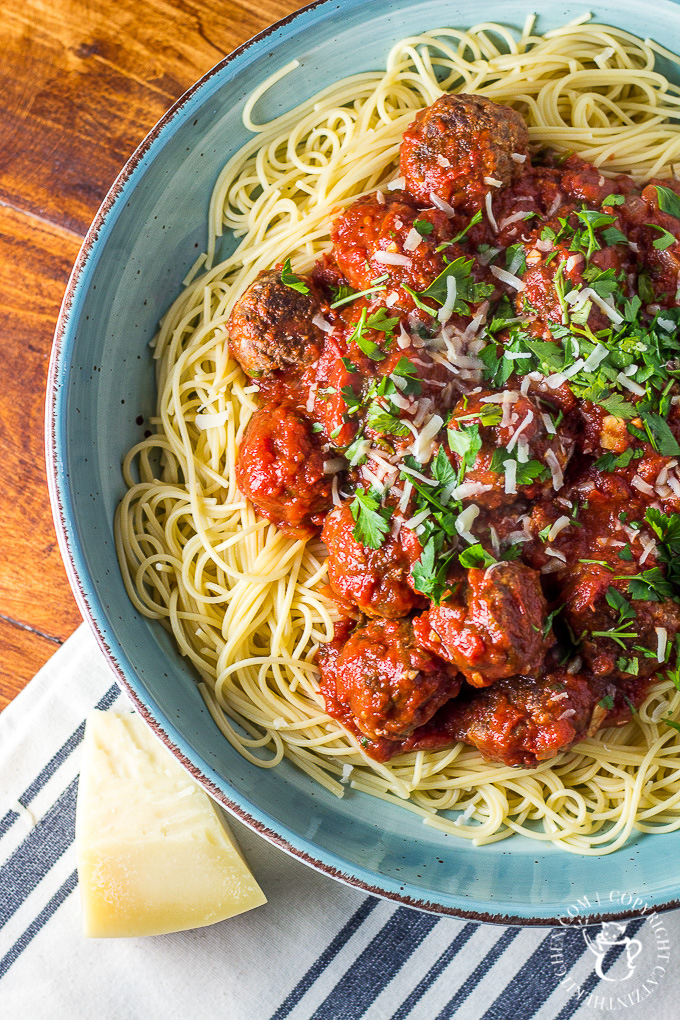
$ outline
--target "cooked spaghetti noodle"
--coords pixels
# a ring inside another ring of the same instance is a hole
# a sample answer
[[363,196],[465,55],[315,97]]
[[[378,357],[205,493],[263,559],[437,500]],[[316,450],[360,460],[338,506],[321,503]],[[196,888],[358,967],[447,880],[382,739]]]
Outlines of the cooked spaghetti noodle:
[[[116,514],[116,539],[126,588],[138,611],[164,624],[200,676],[202,695],[223,735],[245,758],[263,767],[275,767],[284,755],[338,796],[350,787],[399,804],[422,816],[424,823],[482,844],[519,832],[581,854],[603,854],[621,847],[633,831],[660,832],[680,828],[680,737],[661,720],[679,714],[680,694],[669,679],[658,680],[635,719],[621,728],[607,730],[529,771],[486,762],[476,749],[459,743],[445,750],[410,752],[384,764],[368,758],[355,736],[325,713],[315,660],[319,645],[330,640],[339,611],[326,592],[325,550],[319,540],[296,541],[259,516],[237,490],[235,461],[245,426],[257,406],[256,390],[230,355],[226,323],[235,302],[258,274],[291,256],[294,271],[305,272],[329,247],[332,221],[358,197],[390,184],[396,176],[400,139],[416,113],[448,91],[482,95],[520,111],[528,125],[532,146],[574,151],[609,175],[624,172],[638,179],[669,175],[680,154],[680,90],[653,69],[658,48],[616,28],[580,22],[538,36],[529,18],[520,37],[499,25],[485,24],[466,31],[441,29],[403,40],[390,51],[385,72],[367,72],[343,79],[270,123],[256,123],[257,101],[285,75],[294,86],[296,63],[281,69],[250,97],[243,120],[254,137],[224,166],[211,197],[208,248],[187,276],[184,289],[164,317],[153,345],[157,368],[158,407],[154,433],[129,452],[123,468],[128,491]],[[224,232],[241,241],[229,255],[220,252]]]

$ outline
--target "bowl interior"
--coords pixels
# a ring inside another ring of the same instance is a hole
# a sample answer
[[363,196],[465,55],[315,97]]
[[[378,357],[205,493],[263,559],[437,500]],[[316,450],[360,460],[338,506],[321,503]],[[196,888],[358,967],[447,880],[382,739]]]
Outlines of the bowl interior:
[[[120,468],[123,454],[141,438],[154,406],[153,366],[148,345],[159,318],[181,288],[182,279],[204,245],[208,201],[220,167],[249,137],[240,120],[244,100],[265,77],[296,57],[301,66],[277,85],[255,111],[262,118],[290,108],[336,77],[382,66],[391,45],[406,34],[444,25],[469,26],[481,17],[478,3],[437,0],[326,0],[267,33],[214,70],[168,115],[126,167],[94,225],[75,270],[62,313],[53,360],[48,413],[48,442],[53,464],[53,502],[73,586],[103,646],[148,719],[211,792],[246,821],[306,860],[375,891],[431,909],[471,914],[494,920],[550,920],[577,897],[591,901],[582,913],[606,913],[610,890],[629,890],[657,907],[677,898],[680,882],[676,835],[640,837],[608,858],[577,857],[520,837],[479,848],[428,827],[409,812],[348,790],[344,799],[336,798],[285,762],[274,770],[261,770],[242,759],[221,736],[204,706],[191,671],[161,627],[138,615],[128,600],[117,565],[112,530],[113,512],[124,491]],[[603,0],[593,12],[596,20],[661,39],[669,49],[680,52],[680,8],[664,0],[651,7],[640,0]],[[552,28],[584,13],[581,3],[532,5],[500,0],[485,7],[483,18],[521,27],[528,13],[542,8],[538,29]],[[677,76],[677,69],[662,63],[663,72]]]

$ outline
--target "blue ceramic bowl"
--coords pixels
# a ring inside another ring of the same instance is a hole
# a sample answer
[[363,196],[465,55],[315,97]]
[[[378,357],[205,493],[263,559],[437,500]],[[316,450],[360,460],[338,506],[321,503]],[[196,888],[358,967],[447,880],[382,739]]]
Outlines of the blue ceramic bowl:
[[[407,811],[353,792],[340,801],[285,762],[274,770],[260,770],[243,760],[220,735],[204,706],[191,671],[161,627],[138,615],[127,598],[116,559],[112,529],[114,510],[124,491],[120,468],[123,455],[141,436],[136,417],[153,413],[155,393],[148,342],[204,242],[208,202],[218,170],[247,139],[240,119],[244,100],[263,79],[295,57],[301,64],[266,99],[262,115],[273,116],[327,85],[329,78],[383,66],[389,47],[403,35],[442,25],[469,26],[483,18],[520,26],[528,13],[542,8],[541,31],[581,15],[585,7],[577,2],[525,4],[511,0],[492,2],[481,11],[476,0],[320,0],[242,46],[191,89],[156,126],[122,171],[91,227],[70,280],[57,329],[48,390],[47,441],[53,507],[63,553],[77,599],[119,679],[149,723],[198,780],[225,807],[276,844],[327,873],[370,891],[427,910],[498,922],[546,924],[556,921],[575,900],[581,900],[580,917],[625,916],[626,910],[611,910],[610,892],[620,890],[657,908],[680,905],[679,835],[639,836],[624,849],[606,858],[578,857],[519,837],[480,848],[427,827]],[[680,8],[665,0],[600,0],[593,12],[597,20],[656,38],[680,53]]]

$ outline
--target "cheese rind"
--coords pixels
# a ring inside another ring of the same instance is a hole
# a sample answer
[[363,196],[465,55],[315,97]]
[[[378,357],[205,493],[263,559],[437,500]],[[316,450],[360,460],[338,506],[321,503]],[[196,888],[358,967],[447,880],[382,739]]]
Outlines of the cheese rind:
[[87,718],[76,813],[76,844],[85,936],[90,937],[126,937],[167,933],[209,925],[267,902],[232,837],[221,812],[203,790],[196,784],[138,715],[95,711]]

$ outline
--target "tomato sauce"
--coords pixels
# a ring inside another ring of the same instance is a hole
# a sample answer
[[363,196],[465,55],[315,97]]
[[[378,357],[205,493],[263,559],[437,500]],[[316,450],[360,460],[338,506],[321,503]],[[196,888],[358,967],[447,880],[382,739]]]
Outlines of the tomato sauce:
[[259,386],[259,403],[238,454],[238,485],[259,512],[296,539],[320,533],[329,550],[329,584],[343,616],[331,643],[319,651],[321,687],[329,714],[341,720],[375,759],[461,741],[475,745],[487,758],[513,765],[536,765],[604,726],[625,724],[660,673],[677,678],[680,602],[680,342],[680,182],[609,178],[571,154],[529,153],[526,127],[516,112],[479,97],[446,95],[416,117],[404,136],[397,187],[359,198],[332,226],[333,247],[305,277],[292,272],[289,261],[261,275],[237,303],[229,323],[231,352]]

